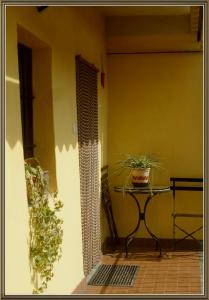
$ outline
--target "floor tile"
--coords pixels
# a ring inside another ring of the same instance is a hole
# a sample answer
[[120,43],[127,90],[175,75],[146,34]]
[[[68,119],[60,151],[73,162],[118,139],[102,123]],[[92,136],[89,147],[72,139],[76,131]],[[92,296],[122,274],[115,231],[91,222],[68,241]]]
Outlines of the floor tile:
[[89,286],[86,284],[82,284],[82,287],[75,292],[78,294],[142,294],[170,294],[168,295],[177,294],[181,295],[188,294],[202,294],[201,285],[201,266],[200,253],[197,251],[176,251],[174,252],[170,251],[164,254],[160,260],[154,251],[138,252],[130,253],[128,258],[125,258],[125,254],[117,251],[116,252],[103,255],[102,259],[102,263],[111,264],[127,264],[140,266],[136,276],[134,285],[131,287]]

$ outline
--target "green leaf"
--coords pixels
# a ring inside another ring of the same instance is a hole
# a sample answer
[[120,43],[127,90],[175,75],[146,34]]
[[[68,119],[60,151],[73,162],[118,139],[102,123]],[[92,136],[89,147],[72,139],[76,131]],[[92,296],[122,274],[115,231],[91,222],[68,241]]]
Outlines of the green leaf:
[[[29,164],[25,163],[25,173],[27,190],[28,202],[30,201],[31,206],[29,209],[29,253],[30,267],[32,274],[36,274],[39,275],[40,280],[38,288],[35,284],[35,276],[32,276],[33,287],[33,294],[41,294],[47,287],[47,283],[54,275],[53,271],[54,263],[61,258],[62,249],[61,248],[63,232],[60,225],[64,222],[56,216],[56,212],[64,206],[61,201],[57,199],[57,193],[50,194],[47,188],[47,183],[44,176],[44,173],[40,166],[36,168],[31,167]],[[54,209],[51,209],[49,205],[49,201],[53,201],[54,205]]]

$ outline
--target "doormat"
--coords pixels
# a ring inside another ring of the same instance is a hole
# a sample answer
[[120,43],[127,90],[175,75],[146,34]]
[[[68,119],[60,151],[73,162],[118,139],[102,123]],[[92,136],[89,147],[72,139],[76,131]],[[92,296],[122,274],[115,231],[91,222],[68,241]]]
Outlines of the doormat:
[[134,265],[109,265],[101,264],[92,275],[87,282],[88,285],[103,286],[113,286],[128,287],[133,285],[136,276],[137,270],[138,267]]

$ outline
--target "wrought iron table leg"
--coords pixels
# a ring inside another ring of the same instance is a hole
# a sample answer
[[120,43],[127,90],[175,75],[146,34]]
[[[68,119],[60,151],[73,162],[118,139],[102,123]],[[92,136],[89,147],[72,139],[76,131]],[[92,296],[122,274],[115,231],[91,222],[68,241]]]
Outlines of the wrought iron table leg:
[[160,253],[159,252],[159,257],[163,256],[162,255],[162,250],[161,245],[159,240],[151,231],[148,227],[147,223],[146,222],[146,212],[147,206],[150,201],[156,194],[152,194],[154,195],[149,195],[145,203],[144,210],[144,223],[147,230],[150,235],[155,241],[157,246],[156,248],[159,249]]
[[133,238],[133,234],[137,231],[140,225],[141,217],[141,211],[139,203],[137,199],[134,194],[130,193],[128,194],[131,195],[135,201],[136,204],[138,209],[139,214],[138,215],[138,221],[136,226],[134,230],[126,237],[125,241],[125,245],[126,257],[128,257],[128,246],[130,242],[131,242]]

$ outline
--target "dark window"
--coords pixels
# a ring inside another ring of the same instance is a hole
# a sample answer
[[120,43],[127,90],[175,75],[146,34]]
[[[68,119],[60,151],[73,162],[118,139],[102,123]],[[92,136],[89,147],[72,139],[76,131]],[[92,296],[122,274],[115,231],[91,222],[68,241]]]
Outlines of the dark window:
[[19,70],[20,88],[21,110],[22,132],[23,139],[24,157],[26,158],[33,157],[34,153],[33,134],[33,107],[32,84],[32,49],[21,44],[18,44],[18,54]]

